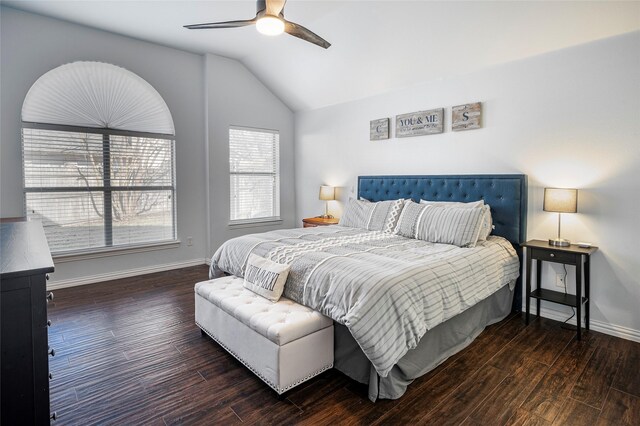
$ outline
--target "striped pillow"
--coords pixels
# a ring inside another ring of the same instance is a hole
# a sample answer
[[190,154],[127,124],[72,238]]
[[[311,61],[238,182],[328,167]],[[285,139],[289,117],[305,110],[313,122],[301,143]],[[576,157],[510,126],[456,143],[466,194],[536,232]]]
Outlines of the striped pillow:
[[484,216],[484,209],[478,208],[460,208],[456,207],[444,208],[433,207],[432,205],[415,203],[411,201],[406,203],[396,228],[396,233],[406,237],[419,239],[435,243],[451,244],[461,247],[475,247],[481,229]]
[[437,243],[451,244],[460,247],[475,247],[482,225],[484,214],[484,209],[470,208],[435,208],[427,205],[420,218],[416,227],[416,234],[415,238],[432,242]]
[[447,207],[470,208],[480,208],[484,209],[484,213],[482,225],[478,240],[479,241],[485,241],[491,233],[493,229],[493,225],[490,207],[489,205],[484,203],[484,200],[481,200],[473,202],[459,202],[437,201],[430,201],[421,199],[419,204],[431,205],[435,207]]
[[359,228],[366,229],[372,214],[375,207],[375,204],[368,201],[350,199],[346,206],[343,214],[339,221],[339,225],[347,227]]
[[373,231],[380,231],[392,233],[395,228],[398,219],[404,205],[404,199],[394,200],[375,202],[371,202],[364,200],[350,200],[345,209],[345,211],[339,223],[340,225],[365,229]]

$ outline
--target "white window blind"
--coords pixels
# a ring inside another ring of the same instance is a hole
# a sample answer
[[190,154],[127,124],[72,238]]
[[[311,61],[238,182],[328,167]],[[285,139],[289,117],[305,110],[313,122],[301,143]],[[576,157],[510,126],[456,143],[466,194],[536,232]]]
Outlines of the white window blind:
[[26,216],[31,220],[41,220],[52,253],[85,252],[112,247],[124,247],[176,240],[174,149],[174,127],[170,111],[159,93],[141,77],[121,67],[99,62],[74,62],[57,67],[41,76],[32,86],[26,96],[22,108],[23,172]]
[[59,66],[41,76],[31,87],[24,100],[22,111],[22,122],[44,123],[96,128],[103,128],[174,135],[174,126],[170,112],[162,97],[151,85],[138,75],[123,68],[108,63],[79,61]]
[[22,129],[25,205],[28,219],[42,221],[51,251],[57,253],[176,240],[175,215],[174,139],[166,136],[105,129],[80,129],[69,126],[24,124]]
[[229,129],[230,175],[230,219],[232,223],[254,222],[258,221],[275,220],[280,218],[279,162],[279,135],[278,131],[233,127]]

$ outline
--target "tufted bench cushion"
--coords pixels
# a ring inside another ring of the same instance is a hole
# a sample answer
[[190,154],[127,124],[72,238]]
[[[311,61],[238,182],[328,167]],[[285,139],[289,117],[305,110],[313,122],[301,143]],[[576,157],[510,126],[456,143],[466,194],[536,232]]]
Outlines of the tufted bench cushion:
[[244,288],[243,279],[233,276],[228,276],[195,284],[196,322],[198,326],[275,390],[280,394],[333,366],[333,321],[319,313],[285,298],[274,303]]
[[282,297],[276,304],[244,288],[242,279],[234,276],[222,278],[222,282],[217,279],[196,284],[195,292],[255,331],[278,345],[283,345],[332,325],[332,320],[309,308]]

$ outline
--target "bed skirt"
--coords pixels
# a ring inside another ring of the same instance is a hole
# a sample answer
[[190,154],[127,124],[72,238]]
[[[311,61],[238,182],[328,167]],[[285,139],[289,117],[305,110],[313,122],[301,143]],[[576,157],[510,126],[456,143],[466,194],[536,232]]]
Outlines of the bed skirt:
[[504,319],[511,311],[513,292],[509,285],[505,286],[492,295],[456,316],[442,323],[425,333],[416,348],[406,353],[392,369],[387,377],[380,377],[346,327],[337,323],[335,325],[334,343],[335,353],[334,367],[356,381],[368,385],[368,396],[371,401],[378,399],[398,399],[405,393],[407,386],[417,378],[434,369],[448,358],[466,347],[488,326]]

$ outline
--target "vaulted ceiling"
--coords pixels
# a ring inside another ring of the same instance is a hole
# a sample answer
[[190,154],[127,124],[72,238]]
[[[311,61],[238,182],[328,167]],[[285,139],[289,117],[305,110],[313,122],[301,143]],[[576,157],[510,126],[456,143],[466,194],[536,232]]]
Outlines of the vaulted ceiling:
[[374,95],[428,81],[471,72],[487,67],[640,29],[640,2],[486,1],[320,1],[290,0],[285,7],[286,18],[307,27],[333,44],[326,50],[287,35],[270,37],[259,34],[254,27],[218,30],[189,31],[181,27],[186,24],[252,18],[256,13],[254,1],[63,1],[2,1],[3,5],[37,13],[140,39],[199,53],[213,53],[240,60],[247,67],[293,110],[313,109]]

